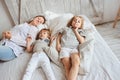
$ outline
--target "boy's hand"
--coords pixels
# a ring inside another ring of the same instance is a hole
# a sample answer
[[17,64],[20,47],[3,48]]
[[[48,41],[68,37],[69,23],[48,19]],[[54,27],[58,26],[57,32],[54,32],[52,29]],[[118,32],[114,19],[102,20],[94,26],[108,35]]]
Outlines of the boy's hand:
[[50,42],[48,46],[51,46],[53,41],[55,40],[56,36],[52,36],[51,38],[50,36]]
[[50,41],[53,42],[55,40],[56,36],[52,36],[51,38],[50,36]]
[[29,43],[33,40],[32,39],[29,35],[26,39],[26,42]]

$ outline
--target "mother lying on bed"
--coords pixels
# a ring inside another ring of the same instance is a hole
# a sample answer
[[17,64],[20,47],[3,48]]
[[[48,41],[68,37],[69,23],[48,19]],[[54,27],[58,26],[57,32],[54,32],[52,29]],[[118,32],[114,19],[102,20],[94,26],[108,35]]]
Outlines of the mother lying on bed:
[[32,19],[28,22],[26,22],[22,24],[18,25],[14,27],[9,31],[7,31],[3,32],[2,36],[2,40],[0,42],[0,61],[8,61],[13,59],[17,57],[22,53],[23,53],[24,50],[26,46],[26,39],[29,35],[31,37],[33,41],[34,41],[39,30],[37,27],[38,25],[43,24],[45,23],[46,19],[45,20],[44,16],[38,15],[40,16],[37,16]]

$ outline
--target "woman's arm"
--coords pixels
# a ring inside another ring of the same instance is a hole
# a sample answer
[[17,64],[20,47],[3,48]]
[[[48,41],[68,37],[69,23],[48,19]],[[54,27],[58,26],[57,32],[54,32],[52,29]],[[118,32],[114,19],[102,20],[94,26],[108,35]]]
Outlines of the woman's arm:
[[77,28],[72,30],[74,31],[74,32],[79,42],[80,43],[84,43],[85,40],[83,36],[81,36],[77,30],[79,30]]
[[61,43],[60,45],[62,35],[63,34],[59,33],[56,41],[56,48],[59,53],[61,49]]

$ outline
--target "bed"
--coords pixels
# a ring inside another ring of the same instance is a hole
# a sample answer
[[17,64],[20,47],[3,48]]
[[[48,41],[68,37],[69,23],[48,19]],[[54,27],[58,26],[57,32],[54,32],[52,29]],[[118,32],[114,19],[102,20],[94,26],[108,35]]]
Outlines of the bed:
[[[119,61],[107,44],[102,37],[98,32],[95,27],[85,15],[84,18],[86,22],[85,26],[89,26],[94,30],[95,44],[93,53],[95,53],[92,56],[92,60],[91,62],[90,69],[89,73],[88,73],[84,75],[79,74],[77,78],[77,80],[119,80],[120,78],[120,63]],[[17,58],[8,62],[0,62],[0,80],[22,80],[22,78],[26,68],[31,56],[31,54],[28,54],[26,51],[25,54],[21,54],[20,57]],[[66,17],[66,15],[70,15],[72,14],[68,14],[50,15],[54,13],[44,13],[48,15],[45,17],[49,20],[48,24],[48,25],[53,26],[51,25],[57,26],[57,25],[61,26],[62,21],[59,19],[62,19],[57,17],[63,15]],[[53,62],[51,60],[51,65],[54,72],[55,76],[57,79],[58,80],[65,80],[65,75],[64,68],[57,65]],[[34,72],[31,80],[47,80],[41,68],[39,68],[34,71],[36,72]],[[61,21],[61,23],[56,23],[58,22],[52,24],[52,22],[56,22],[54,21]],[[64,21],[64,22],[66,21],[67,23],[68,18],[71,18],[69,17]],[[62,24],[62,25],[66,25],[64,24],[66,23]],[[57,27],[56,29],[58,29]],[[55,34],[54,32],[53,34]],[[48,18],[49,16],[49,19]]]

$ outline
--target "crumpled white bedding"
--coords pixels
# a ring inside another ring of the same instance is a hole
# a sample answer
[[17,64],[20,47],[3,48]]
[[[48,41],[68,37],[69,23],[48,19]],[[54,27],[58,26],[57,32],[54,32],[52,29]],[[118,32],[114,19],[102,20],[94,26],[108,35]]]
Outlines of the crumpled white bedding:
[[[119,61],[112,51],[106,43],[101,36],[97,31],[93,25],[95,32],[95,47],[93,56],[90,68],[90,72],[85,75],[78,75],[78,79],[76,80],[120,80],[120,63]],[[25,71],[25,70],[27,66],[27,64],[31,56],[31,54],[26,53],[21,55],[17,58],[8,62],[0,62],[0,80],[21,80]],[[55,76],[57,79],[58,80],[65,80],[65,75],[64,70],[63,68],[58,66],[52,62],[51,61],[51,65],[53,70],[55,74]],[[36,68],[35,72],[34,72],[31,80],[47,80],[44,74],[44,73],[41,68],[37,69]]]

